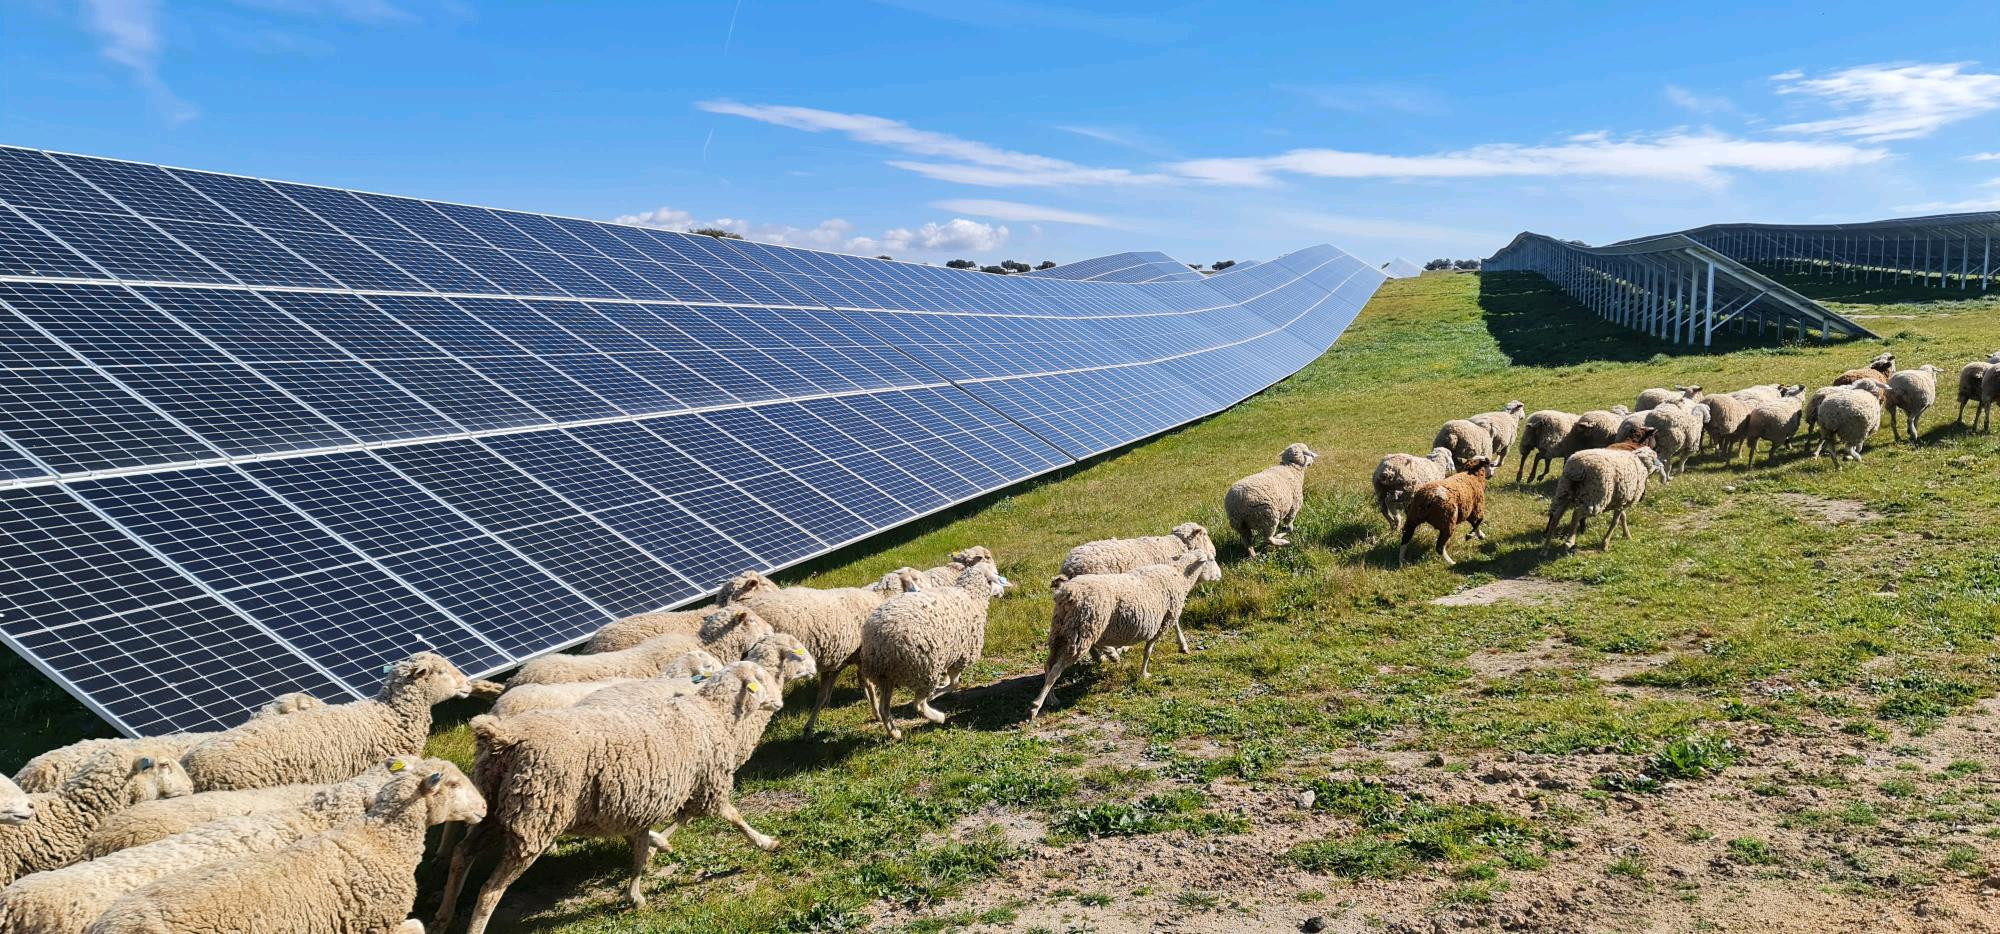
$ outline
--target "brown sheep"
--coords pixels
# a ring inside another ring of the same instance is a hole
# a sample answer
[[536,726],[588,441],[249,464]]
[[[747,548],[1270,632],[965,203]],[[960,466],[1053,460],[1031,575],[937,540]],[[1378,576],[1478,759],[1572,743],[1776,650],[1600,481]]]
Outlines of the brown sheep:
[[1867,366],[1846,371],[1832,382],[1832,386],[1844,386],[1864,380],[1871,379],[1886,385],[1889,378],[1896,372],[1893,353],[1886,352],[1879,355]]
[[1655,447],[1655,437],[1658,432],[1658,428],[1651,426],[1641,426],[1634,429],[1626,440],[1617,442],[1607,446],[1604,450],[1634,451],[1642,447],[1649,448]]
[[1456,564],[1448,552],[1448,543],[1458,524],[1465,521],[1470,527],[1468,538],[1486,539],[1481,529],[1485,516],[1485,498],[1487,482],[1493,472],[1491,461],[1483,457],[1475,457],[1464,463],[1458,473],[1420,488],[1411,499],[1404,521],[1401,547],[1399,551],[1399,567],[1407,560],[1407,551],[1418,525],[1429,525],[1438,532],[1437,551],[1447,565]]

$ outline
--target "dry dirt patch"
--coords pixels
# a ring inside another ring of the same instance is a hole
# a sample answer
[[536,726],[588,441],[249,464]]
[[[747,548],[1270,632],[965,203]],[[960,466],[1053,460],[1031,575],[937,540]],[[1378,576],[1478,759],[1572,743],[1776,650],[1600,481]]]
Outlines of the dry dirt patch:
[[1557,602],[1582,588],[1578,584],[1533,577],[1522,577],[1496,580],[1489,583],[1466,589],[1432,600],[1433,605],[1454,607],[1491,605],[1502,601],[1537,604]]
[[1834,499],[1799,493],[1776,493],[1773,498],[1811,520],[1827,525],[1842,525],[1850,523],[1870,521],[1881,518],[1881,514],[1860,501]]

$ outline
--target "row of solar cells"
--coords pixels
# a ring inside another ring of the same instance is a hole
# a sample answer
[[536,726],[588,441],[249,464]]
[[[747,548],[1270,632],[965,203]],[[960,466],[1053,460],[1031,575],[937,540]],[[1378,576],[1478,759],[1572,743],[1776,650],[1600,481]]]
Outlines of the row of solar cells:
[[[0,147],[0,198],[20,213],[0,211],[0,274],[97,277],[99,266],[124,279],[390,291],[850,307],[1076,316],[1198,310],[1214,303],[1201,289],[1158,290],[1141,297],[1103,284],[1007,277],[807,251],[781,251],[671,232],[83,157]],[[781,269],[767,269],[762,261],[775,256]]]
[[[945,505],[1066,464],[1070,459],[953,390],[917,389],[651,419],[83,480],[0,491],[0,629],[56,665],[68,657],[77,667],[59,674],[77,684],[135,673],[97,670],[103,662],[54,648],[65,640],[97,643],[122,626],[140,626],[195,587],[218,627],[233,607],[358,691],[371,690],[382,665],[422,643],[470,671],[486,671],[575,639],[611,617],[687,600],[746,567],[779,567]],[[135,707],[114,714],[136,730],[191,726]],[[196,587],[167,562],[192,572]]]
[[1199,281],[1204,277],[1189,267],[1158,251],[1132,251],[1088,259],[1044,270],[1035,270],[1024,275],[1086,281],[1137,283],[1171,281]]

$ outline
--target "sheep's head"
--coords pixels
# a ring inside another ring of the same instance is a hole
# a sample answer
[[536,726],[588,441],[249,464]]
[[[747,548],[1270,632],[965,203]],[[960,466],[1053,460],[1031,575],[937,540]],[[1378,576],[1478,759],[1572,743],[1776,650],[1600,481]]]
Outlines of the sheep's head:
[[386,678],[376,697],[383,700],[403,696],[413,692],[426,698],[432,704],[469,695],[473,686],[472,681],[443,656],[430,652],[421,652],[385,668]]
[[1637,448],[1633,453],[1645,467],[1648,474],[1658,474],[1664,482],[1667,478],[1664,462],[1653,448],[1649,447]]
[[1622,404],[1615,404],[1609,411],[1616,416],[1622,417],[1630,414],[1630,410]]
[[712,676],[721,669],[723,663],[711,653],[703,649],[698,648],[686,652],[662,669],[657,678],[665,680],[686,679],[699,683]]
[[1000,574],[996,566],[990,563],[981,563],[962,569],[953,584],[960,589],[975,596],[987,598],[997,598],[1003,596],[1009,583],[1004,576]]
[[1990,364],[2000,364],[2000,351],[1995,351],[1987,357],[1986,362]]
[[174,758],[138,754],[129,758],[126,798],[128,804],[136,804],[159,799],[179,797],[193,793],[192,779]]
[[0,826],[4,826],[25,823],[33,819],[33,811],[29,795],[5,775],[0,775]]
[[706,644],[713,644],[729,635],[740,633],[749,639],[755,639],[771,631],[770,625],[751,609],[742,604],[733,604],[705,615],[697,632],[698,638]]
[[1868,368],[1876,370],[1886,375],[1893,373],[1895,357],[1893,353],[1885,352],[1875,357],[1869,364]]
[[1788,386],[1782,385],[1778,386],[1778,391],[1781,397],[1794,397],[1803,395],[1807,388],[1802,384],[1793,384]]
[[1936,364],[1926,364],[1917,368],[1917,371],[1929,373],[1934,377],[1941,370]]
[[954,553],[948,559],[950,563],[962,567],[970,566],[982,562],[996,562],[995,556],[986,546],[972,546]]
[[726,581],[717,592],[716,602],[718,607],[727,606],[733,602],[744,599],[755,593],[770,589],[776,589],[776,585],[763,575],[755,570],[748,570]]
[[1492,464],[1489,458],[1482,456],[1475,456],[1464,463],[1461,467],[1461,472],[1486,478],[1490,478],[1492,474]]
[[1634,429],[1628,440],[1642,447],[1650,449],[1656,442],[1656,437],[1658,433],[1658,428],[1651,426],[1641,426]]
[[1219,564],[1212,556],[1197,550],[1190,550],[1179,556],[1176,561],[1184,576],[1190,576],[1196,583],[1220,581],[1222,575]]
[[745,654],[744,660],[758,665],[784,683],[816,677],[818,673],[815,661],[801,640],[791,634],[775,633],[758,640]]
[[774,675],[754,662],[742,661],[726,666],[703,685],[698,695],[740,719],[757,711],[775,711],[783,708],[782,686]]
[[884,574],[882,578],[871,584],[866,588],[882,594],[891,595],[918,591],[922,584],[922,572],[910,567],[905,566]]
[[1439,467],[1447,474],[1455,472],[1455,457],[1450,448],[1439,446],[1432,449],[1427,459]]
[[1676,386],[1675,388],[1682,392],[1682,401],[1688,401],[1700,399],[1703,395],[1703,388],[1699,385],[1692,384],[1684,386]]
[[443,759],[398,756],[387,760],[385,767],[392,777],[378,794],[374,810],[378,813],[404,813],[406,808],[422,805],[427,824],[432,826],[449,822],[477,823],[486,817],[487,804],[472,782],[455,764]]
[[1310,466],[1319,454],[1302,443],[1295,443],[1284,449],[1279,459],[1280,465],[1294,465],[1303,468]]

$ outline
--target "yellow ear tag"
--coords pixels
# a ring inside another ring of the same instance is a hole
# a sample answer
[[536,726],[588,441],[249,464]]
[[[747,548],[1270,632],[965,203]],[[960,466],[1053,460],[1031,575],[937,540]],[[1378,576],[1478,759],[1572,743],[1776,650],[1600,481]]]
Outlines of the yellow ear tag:
[[392,772],[399,772],[405,770],[407,766],[402,760],[391,760],[388,764],[388,770]]
[[750,682],[746,682],[745,688],[751,692],[756,692],[760,690],[758,683],[752,681]]

